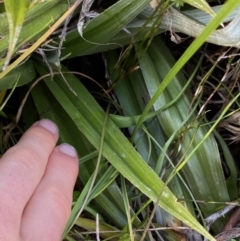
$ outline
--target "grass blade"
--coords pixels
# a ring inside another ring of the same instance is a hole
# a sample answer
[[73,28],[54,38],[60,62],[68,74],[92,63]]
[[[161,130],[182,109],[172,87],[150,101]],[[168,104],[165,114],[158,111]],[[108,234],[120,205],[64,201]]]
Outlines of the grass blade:
[[135,135],[135,134],[137,130],[140,126],[141,125],[145,115],[147,114],[155,102],[162,93],[164,90],[180,70],[186,63],[194,54],[198,49],[206,40],[213,30],[215,30],[226,16],[230,13],[240,4],[240,0],[228,0],[222,8],[218,13],[215,18],[211,21],[199,36],[193,42],[188,48],[185,52],[176,63],[168,74],[163,81],[160,87],[159,87],[149,103],[148,104],[142,114],[142,116],[139,120],[135,128],[133,135]]
[[[114,48],[122,46],[113,42],[110,39],[124,28],[131,21],[146,7],[150,0],[121,0],[116,3],[107,9],[98,16],[89,22],[83,30],[83,38],[80,37],[78,31],[73,31],[68,34],[66,38],[66,42],[64,43],[62,52],[62,56],[73,57],[79,55],[79,50],[81,55],[92,52],[100,46],[104,47],[111,46]],[[128,34],[131,40],[131,34]],[[95,34],[97,30],[98,34]]]
[[0,90],[11,89],[18,79],[18,81],[17,86],[21,86],[28,83],[34,79],[36,75],[36,73],[35,69],[31,60],[29,59],[24,63],[18,66],[0,80]]
[[[161,207],[174,216],[181,220],[186,224],[212,241],[215,240],[181,204],[177,202],[176,198],[149,166],[144,161],[114,123],[109,118],[105,132],[105,140],[103,148],[103,156],[126,178],[153,201],[155,202],[158,200]],[[53,82],[48,78],[45,82],[50,90],[80,131],[81,131],[97,150],[99,146],[105,113],[77,79],[72,75],[70,74],[65,76],[68,80],[70,85],[79,96],[75,96],[71,91],[67,89],[65,84],[59,76],[55,76]],[[45,75],[48,70],[43,68],[41,65],[36,65],[40,73]],[[160,201],[159,195],[161,195]]]
[[28,10],[29,2],[28,0],[20,0],[22,1],[14,0],[8,0],[3,2],[6,10],[8,20],[9,28],[9,44],[8,51],[3,68],[4,69],[5,69],[10,61],[12,55],[22,28],[23,23],[27,10]]
[[217,16],[216,15],[215,13],[209,5],[205,0],[183,0],[183,2],[188,3],[186,4],[192,5],[192,6],[201,10],[204,11],[209,14],[213,17]]
[[[188,90],[186,91],[177,102],[158,115],[159,122],[168,137],[169,137],[177,130],[179,130],[179,136],[183,136],[183,141],[179,140],[179,146],[181,146],[180,156],[179,159],[186,158],[199,143],[203,140],[205,140],[204,144],[192,155],[190,160],[185,165],[183,169],[184,177],[196,200],[203,200],[206,202],[211,202],[213,201],[222,203],[230,200],[223,172],[218,148],[213,136],[205,137],[208,131],[207,128],[201,126],[200,120],[195,120],[194,116],[190,117],[188,122],[182,128],[182,123],[187,119],[190,106],[190,100],[191,96]],[[151,98],[155,94],[155,90],[161,83],[161,82],[169,72],[174,64],[174,60],[170,58],[171,54],[159,38],[155,38],[148,50],[148,52],[140,61],[141,69]],[[159,109],[174,99],[181,90],[185,79],[182,74],[178,73],[173,79],[161,95],[157,99],[153,106],[154,110]],[[219,205],[213,204],[209,205],[203,204],[199,204],[204,215],[207,216],[216,211],[219,207]]]

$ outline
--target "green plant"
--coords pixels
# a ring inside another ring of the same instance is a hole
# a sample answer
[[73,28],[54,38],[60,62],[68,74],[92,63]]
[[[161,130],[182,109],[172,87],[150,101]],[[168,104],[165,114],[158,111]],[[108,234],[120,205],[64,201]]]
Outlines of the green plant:
[[[66,29],[64,23],[72,15],[73,19],[77,17],[82,6],[81,1],[53,0],[28,2],[24,1],[5,0],[4,5],[6,12],[2,12],[3,17],[10,13],[11,19],[4,19],[0,24],[1,35],[0,44],[0,65],[3,70],[0,74],[0,89],[5,96],[7,89],[14,89],[23,85],[31,86],[31,98],[28,98],[21,117],[28,124],[32,123],[37,117],[28,114],[37,110],[39,116],[51,119],[57,123],[61,132],[60,141],[68,142],[75,146],[80,156],[81,170],[78,181],[82,189],[76,191],[73,210],[63,236],[68,240],[74,240],[72,233],[83,239],[87,237],[72,228],[74,224],[89,231],[94,231],[93,220],[99,215],[100,231],[107,231],[99,234],[102,238],[111,239],[150,240],[152,235],[145,236],[150,225],[160,228],[166,226],[181,226],[186,225],[196,231],[192,233],[200,241],[202,235],[211,240],[215,240],[206,229],[204,218],[220,209],[227,203],[237,198],[236,175],[233,159],[229,159],[228,165],[232,167],[229,179],[225,180],[218,150],[213,132],[226,113],[238,96],[234,96],[215,123],[205,123],[203,114],[197,115],[196,108],[200,105],[197,101],[192,105],[192,96],[188,87],[193,79],[186,80],[180,71],[206,40],[217,44],[239,47],[239,32],[231,32],[239,22],[239,18],[236,14],[240,1],[228,0],[216,14],[206,1],[160,1],[154,10],[149,6],[150,0],[121,0],[113,4],[85,24],[81,33],[73,20]],[[114,115],[103,109],[77,78],[82,73],[71,73],[64,64],[66,60],[79,56],[92,54],[98,52],[106,52],[107,65],[112,83],[111,88],[118,97],[119,105],[112,100],[105,89],[104,98],[112,105],[124,114]],[[196,38],[181,56],[176,64],[167,48],[158,37],[153,37],[169,28],[172,34],[178,31],[185,33],[192,33]],[[168,240],[177,240],[185,235],[192,236],[191,231],[171,230],[163,230]],[[181,6],[183,2],[205,11],[195,10],[183,11],[172,8],[173,4]],[[221,30],[216,30],[230,12],[232,22]],[[225,221],[221,219],[212,229],[216,235]],[[119,128],[128,128],[131,137],[127,138]],[[11,117],[5,110],[5,102],[1,108],[4,118]],[[178,149],[174,158],[168,152]],[[15,121],[19,122],[21,107]],[[130,206],[134,202],[138,203],[136,208]],[[87,218],[81,215],[84,210]],[[119,48],[124,51],[112,50]],[[152,222],[153,214],[156,220]],[[210,21],[211,15],[215,17]],[[66,34],[66,40],[62,42]],[[204,21],[209,23],[205,26]]]

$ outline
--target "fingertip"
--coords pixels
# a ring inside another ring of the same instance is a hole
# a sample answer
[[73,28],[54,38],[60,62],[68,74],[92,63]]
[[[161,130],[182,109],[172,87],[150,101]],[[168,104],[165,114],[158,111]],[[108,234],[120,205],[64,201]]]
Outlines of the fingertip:
[[58,148],[59,151],[64,154],[74,158],[77,157],[77,153],[76,149],[72,146],[66,143],[63,143],[59,145]]
[[49,159],[48,168],[50,168],[54,166],[56,166],[60,169],[62,169],[62,174],[67,172],[69,174],[71,173],[73,177],[73,180],[76,180],[78,173],[79,169],[79,165],[78,156],[76,149],[74,147],[67,143],[63,143],[57,146],[56,146],[51,155]]
[[41,119],[41,120],[36,122],[32,125],[33,127],[36,126],[40,126],[47,130],[48,131],[55,135],[58,134],[59,130],[56,124],[52,121],[48,119]]

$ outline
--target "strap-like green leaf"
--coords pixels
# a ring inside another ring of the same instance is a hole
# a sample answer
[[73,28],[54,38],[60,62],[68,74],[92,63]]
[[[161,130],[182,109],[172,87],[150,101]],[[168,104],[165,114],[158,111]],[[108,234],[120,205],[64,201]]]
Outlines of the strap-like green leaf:
[[215,13],[209,5],[205,0],[184,0],[182,1],[197,8],[203,11],[204,11],[209,14],[213,17],[216,15]]
[[20,33],[22,28],[23,23],[29,4],[29,0],[5,0],[4,3],[7,15],[9,27],[9,44],[8,53],[5,61],[4,68],[6,68],[10,60],[12,55]]
[[5,76],[0,80],[0,91],[7,89],[11,89],[16,81],[18,80],[17,86],[20,86],[28,83],[34,79],[36,75],[35,69],[33,65],[31,60],[29,59],[24,63],[20,65],[13,70]]
[[[161,207],[207,238],[212,241],[216,240],[198,223],[198,222],[186,209],[182,204],[178,202],[176,198],[154,171],[150,168],[137,152],[128,140],[110,118],[105,131],[105,139],[103,149],[103,156],[126,178],[153,201],[158,202]],[[64,76],[72,88],[79,96],[74,95],[66,86],[63,80],[59,76],[55,76],[53,82],[48,78],[45,82],[50,90],[61,105],[68,114],[78,128],[92,144],[95,148],[99,149],[101,136],[105,115],[104,111],[101,108],[79,81],[79,80],[70,74]],[[36,65],[38,70],[41,74],[45,74],[48,70],[43,68],[42,66]],[[159,199],[159,194],[161,198]]]
[[[81,50],[81,55],[101,46],[105,48],[108,46],[112,46],[112,48],[121,47],[121,45],[108,40],[119,32],[141,12],[146,7],[150,0],[121,0],[107,9],[98,16],[89,22],[83,30],[83,37],[82,39],[77,31],[72,31],[67,37],[66,41],[62,50],[62,56],[72,57],[80,54],[78,53],[80,52],[72,51],[77,44],[79,49]],[[131,40],[131,34],[129,34]]]
[[[182,128],[182,123],[188,118],[188,114],[191,94],[187,90],[176,103],[158,115],[158,118],[167,136],[169,137],[178,129],[183,131],[184,140],[181,144],[180,156],[188,155],[194,147],[198,145],[201,140],[205,139],[204,143],[192,156],[183,169],[183,172],[186,180],[196,200],[223,202],[230,201],[222,168],[219,153],[215,139],[211,136],[204,138],[208,130],[206,127],[200,127],[201,123],[199,120],[195,120],[195,116],[191,117],[188,123],[189,127]],[[166,75],[170,72],[174,62],[170,52],[159,38],[155,38],[152,42],[147,53],[140,61],[140,65],[150,97],[154,95],[156,90],[161,84]],[[184,76],[180,73],[174,77],[165,90],[159,97],[152,107],[156,110],[160,108],[169,102],[172,101],[181,90],[185,80]],[[198,204],[202,207],[202,213],[206,216],[214,212],[219,206],[213,204],[209,205]],[[190,124],[193,127],[189,128]]]

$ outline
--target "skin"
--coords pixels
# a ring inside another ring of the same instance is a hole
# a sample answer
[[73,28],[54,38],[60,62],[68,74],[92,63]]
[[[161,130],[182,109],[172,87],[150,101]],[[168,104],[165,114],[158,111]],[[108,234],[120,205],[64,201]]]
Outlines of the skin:
[[41,120],[28,129],[16,145],[8,150],[2,157],[0,161],[0,240],[13,241],[28,241],[32,240],[37,241],[59,241],[71,211],[72,195],[73,189],[78,173],[78,159],[77,154],[74,148],[67,144],[62,144],[56,147],[56,143],[59,137],[58,130],[55,124],[48,120]]

